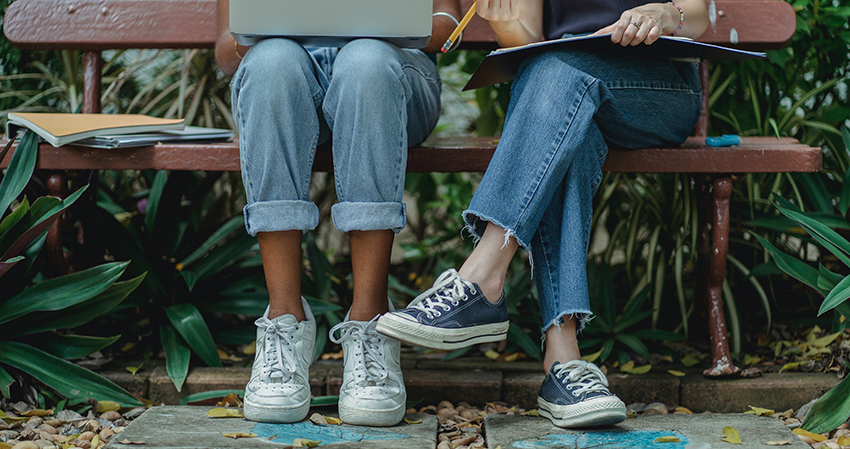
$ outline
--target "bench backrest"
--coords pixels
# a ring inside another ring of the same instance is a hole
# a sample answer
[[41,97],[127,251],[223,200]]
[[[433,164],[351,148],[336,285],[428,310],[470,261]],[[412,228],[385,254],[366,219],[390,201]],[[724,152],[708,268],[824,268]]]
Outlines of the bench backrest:
[[[4,20],[4,31],[9,40],[19,48],[35,50],[71,49],[84,51],[84,87],[83,112],[100,112],[102,50],[119,49],[213,48],[216,37],[216,0],[18,0],[8,7]],[[753,50],[774,49],[787,46],[796,29],[796,15],[790,4],[780,0],[709,0],[710,27],[697,41]],[[486,21],[476,15],[464,32],[462,48],[473,49],[496,48],[495,36]],[[704,96],[702,116],[695,132],[703,137],[707,129],[708,110],[707,91],[708,64],[703,63],[701,68]],[[472,5],[472,0],[461,0],[464,12]]]

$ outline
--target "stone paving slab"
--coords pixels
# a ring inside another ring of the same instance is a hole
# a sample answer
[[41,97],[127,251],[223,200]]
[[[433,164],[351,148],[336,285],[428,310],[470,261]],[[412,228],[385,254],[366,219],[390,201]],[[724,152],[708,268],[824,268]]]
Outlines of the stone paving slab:
[[[385,449],[403,447],[407,449],[432,449],[436,446],[437,418],[432,415],[407,415],[410,420],[423,420],[418,424],[402,424],[390,427],[367,427],[343,425],[318,426],[308,420],[298,423],[284,424],[257,423],[241,418],[210,418],[204,416],[211,407],[189,406],[161,406],[151,408],[134,421],[105,447],[109,449],[137,449],[141,447],[165,449],[220,448],[263,448],[270,449],[291,445],[296,437],[322,442],[319,447],[340,449],[349,448]],[[222,434],[222,433],[255,433],[259,437],[232,439]],[[338,416],[320,408],[309,413],[318,412],[328,416]],[[144,441],[144,445],[134,444],[120,444],[118,440],[136,442]]]
[[[750,446],[767,447],[762,444],[767,441],[788,441],[784,448],[810,449],[808,445],[804,443],[777,419],[743,414],[695,414],[691,415],[662,415],[638,416],[611,427],[576,431],[559,428],[543,417],[508,415],[487,415],[484,420],[485,435],[489,449],[503,448],[531,449],[546,448],[582,448],[597,447],[607,449],[619,449],[656,447],[660,449],[708,449],[713,448],[728,449],[734,446],[720,440],[724,426],[732,426],[738,430],[743,443]],[[682,442],[674,443],[656,443],[655,439],[662,436],[677,436]]]

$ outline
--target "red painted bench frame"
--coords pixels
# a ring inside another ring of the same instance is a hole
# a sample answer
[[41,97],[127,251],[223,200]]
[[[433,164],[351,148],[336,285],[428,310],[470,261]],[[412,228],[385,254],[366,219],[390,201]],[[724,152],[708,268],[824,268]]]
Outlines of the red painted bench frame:
[[[704,374],[715,376],[733,374],[739,370],[730,360],[722,296],[728,246],[729,208],[733,173],[796,172],[813,172],[821,170],[821,150],[801,144],[794,139],[745,138],[738,147],[716,148],[704,146],[708,122],[708,64],[704,60],[700,68],[704,96],[702,112],[693,137],[680,147],[631,150],[611,148],[602,171],[651,173],[670,172],[693,174],[697,182],[701,224],[698,239],[698,279],[695,316],[699,321],[708,322],[714,363]],[[5,33],[12,43],[23,50],[72,49],[84,51],[84,78],[83,113],[100,113],[102,50],[140,48],[214,48],[216,26],[216,0],[18,0],[8,8],[4,21]],[[61,196],[67,194],[64,170],[135,169],[239,171],[238,143],[161,145],[112,152],[68,145],[57,149],[46,144],[40,147],[36,168],[57,171],[47,182],[52,193]],[[711,25],[699,41],[753,50],[776,49],[788,45],[796,28],[796,15],[789,4],[776,0],[709,0],[712,12]],[[407,170],[411,172],[446,172],[485,171],[498,139],[482,137],[433,138],[409,151]],[[487,23],[476,16],[464,32],[463,49],[495,48],[495,38]],[[63,256],[58,223],[48,237],[48,249],[55,264],[67,266]],[[315,160],[314,171],[332,171],[331,150],[321,148]],[[472,0],[462,0],[464,11],[471,5]],[[11,154],[0,163],[0,168],[7,166]]]

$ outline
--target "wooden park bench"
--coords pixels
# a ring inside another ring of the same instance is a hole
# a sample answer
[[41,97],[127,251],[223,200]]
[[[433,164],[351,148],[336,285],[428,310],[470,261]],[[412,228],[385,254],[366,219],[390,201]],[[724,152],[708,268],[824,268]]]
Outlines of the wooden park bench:
[[[729,206],[733,174],[776,172],[813,172],[821,170],[821,151],[789,138],[746,137],[735,147],[716,148],[704,145],[708,123],[708,63],[703,61],[700,68],[703,90],[702,114],[692,137],[680,147],[627,150],[611,147],[603,168],[607,172],[652,173],[690,173],[696,178],[701,206],[696,319],[708,322],[713,354],[713,365],[705,375],[724,375],[738,372],[729,355],[721,290],[725,275],[729,225]],[[216,0],[18,0],[9,6],[4,21],[5,34],[20,49],[37,50],[71,49],[84,51],[84,86],[82,113],[100,113],[102,50],[118,49],[213,48],[216,38]],[[178,170],[239,171],[238,142],[229,143],[162,145],[109,151],[71,146],[56,148],[46,144],[40,146],[37,162],[38,169],[55,171],[48,184],[53,194],[62,196],[67,185],[63,177],[64,170],[146,169]],[[698,41],[753,50],[781,48],[788,45],[796,29],[795,13],[789,4],[778,0],[709,0],[713,14],[709,28]],[[407,172],[481,172],[486,170],[497,140],[491,137],[433,138],[409,151]],[[462,48],[496,48],[495,37],[486,22],[476,17],[464,32]],[[332,171],[331,150],[324,147],[315,158],[314,171]],[[49,250],[55,260],[62,261],[62,247],[58,230],[53,229],[49,237]],[[464,12],[472,0],[463,0]],[[0,167],[7,166],[10,154]]]

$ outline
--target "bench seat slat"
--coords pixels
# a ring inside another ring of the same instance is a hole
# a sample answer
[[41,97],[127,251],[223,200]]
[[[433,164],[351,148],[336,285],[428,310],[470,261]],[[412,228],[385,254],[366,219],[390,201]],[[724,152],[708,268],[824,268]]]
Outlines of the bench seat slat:
[[[216,0],[94,0],[18,0],[9,6],[4,19],[4,31],[11,42],[22,49],[67,49],[94,50],[144,48],[213,48],[216,37]],[[716,12],[707,31],[697,41],[753,49],[781,48],[791,39],[797,26],[792,6],[782,0],[710,0]],[[463,41],[465,48],[495,48],[495,37],[487,22],[476,15],[464,32]],[[462,0],[464,12],[471,6],[472,0]]]
[[[821,169],[820,149],[806,146],[791,138],[750,137],[742,139],[741,146],[718,148],[704,146],[701,139],[692,137],[680,147],[629,150],[612,147],[602,169],[607,172],[676,173],[720,173],[815,172]],[[58,170],[119,169],[143,169],[233,171],[239,171],[238,144],[232,143],[166,145],[110,150],[71,146],[56,148],[44,143],[40,146],[37,168]],[[485,137],[449,137],[429,140],[421,146],[409,149],[408,172],[450,172],[485,171],[498,140]],[[330,148],[322,148],[317,155],[313,171],[328,171],[332,169]],[[8,164],[11,153],[0,165],[4,169]]]

